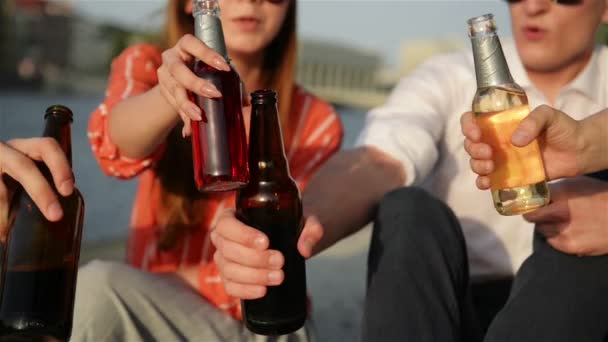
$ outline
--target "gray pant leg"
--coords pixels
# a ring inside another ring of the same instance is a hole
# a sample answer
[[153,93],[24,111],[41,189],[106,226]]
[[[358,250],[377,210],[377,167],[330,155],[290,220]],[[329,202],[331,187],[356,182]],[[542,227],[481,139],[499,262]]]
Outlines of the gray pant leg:
[[93,341],[97,342],[114,341],[126,341],[130,342],[147,341],[267,341],[309,341],[309,334],[304,328],[294,334],[274,338],[252,334],[243,324],[215,308],[178,278],[170,274],[156,274],[142,271],[121,263],[94,261],[79,269],[76,295],[72,341],[78,342]]

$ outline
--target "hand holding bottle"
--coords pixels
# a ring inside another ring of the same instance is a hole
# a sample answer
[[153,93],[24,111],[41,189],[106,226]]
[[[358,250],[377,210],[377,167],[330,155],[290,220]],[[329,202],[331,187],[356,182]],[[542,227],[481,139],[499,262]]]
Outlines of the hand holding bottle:
[[[548,179],[551,180],[566,177],[570,177],[597,170],[590,165],[595,159],[592,146],[601,146],[600,140],[595,145],[589,138],[593,137],[593,125],[586,124],[585,120],[581,121],[576,121],[566,114],[549,106],[543,105],[538,107],[533,111],[521,122],[511,138],[511,142],[514,146],[521,147],[525,146],[538,137]],[[481,131],[472,113],[464,113],[461,119],[462,131],[466,138],[464,143],[465,149],[471,157],[470,164],[472,170],[479,175],[476,182],[478,187],[483,190],[491,187],[490,180],[488,176],[494,169],[494,164],[492,160],[492,150],[489,145],[481,142]]]
[[[278,285],[282,283],[284,276],[282,269],[285,261],[283,254],[278,251],[269,249],[269,241],[266,235],[257,229],[246,225],[235,217],[233,210],[225,212],[220,218],[211,235],[212,242],[217,249],[214,255],[214,259],[220,270],[227,293],[235,297],[243,299],[254,299],[263,297],[266,293],[266,287]],[[313,256],[313,248],[319,241],[323,235],[323,227],[313,215],[306,219],[303,230],[298,240],[297,247],[299,252],[305,259]]]
[[8,226],[8,212],[11,198],[17,186],[16,182],[21,184],[48,220],[57,221],[62,218],[63,213],[56,196],[48,183],[35,165],[33,160],[43,161],[50,170],[56,187],[61,195],[66,196],[70,195],[74,189],[74,178],[67,159],[58,143],[53,138],[32,138],[30,139],[17,139],[4,143],[0,142],[0,239],[4,240]]
[[197,76],[191,71],[191,65],[197,59],[219,70],[230,71],[230,67],[222,56],[193,35],[188,34],[183,37],[171,48],[162,52],[162,64],[157,71],[160,92],[167,101],[176,111],[184,122],[183,135],[191,135],[191,125],[190,120],[202,120],[202,113],[200,108],[189,99],[189,91],[201,96],[211,98],[221,97],[222,95],[212,83]]

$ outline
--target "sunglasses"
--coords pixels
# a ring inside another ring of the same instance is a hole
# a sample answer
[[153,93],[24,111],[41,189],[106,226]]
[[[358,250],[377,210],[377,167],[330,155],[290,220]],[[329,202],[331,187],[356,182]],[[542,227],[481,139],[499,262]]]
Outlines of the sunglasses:
[[[582,3],[584,1],[582,0],[552,0],[551,2],[561,5],[571,6],[572,5],[578,5]],[[507,3],[512,4],[521,2],[523,0],[506,0]]]
[[289,0],[264,0],[272,4],[274,4],[278,5],[288,1]]

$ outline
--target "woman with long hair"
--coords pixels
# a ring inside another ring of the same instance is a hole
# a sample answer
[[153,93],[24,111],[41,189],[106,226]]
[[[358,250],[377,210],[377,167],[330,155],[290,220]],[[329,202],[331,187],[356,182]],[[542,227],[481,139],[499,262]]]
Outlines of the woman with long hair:
[[[189,69],[196,58],[220,70],[229,67],[223,57],[192,36],[194,25],[191,0],[169,0],[164,42],[158,45],[140,44],[128,48],[113,61],[104,102],[92,113],[88,132],[92,149],[103,171],[108,175],[122,179],[138,178],[138,188],[133,206],[127,250],[127,264],[93,261],[79,271],[73,339],[101,341],[105,339],[128,341],[156,340],[161,341],[258,340],[263,338],[246,330],[241,322],[240,301],[228,295],[213,258],[214,248],[210,240],[210,233],[221,212],[234,206],[234,193],[199,193],[194,183],[189,120],[200,120],[200,111],[188,98],[187,91],[210,98],[222,96],[212,84],[195,76]],[[237,70],[246,90],[270,88],[278,90],[280,118],[292,177],[303,187],[313,172],[339,148],[342,138],[342,124],[330,105],[308,93],[294,83],[296,62],[296,0],[219,0],[223,29],[231,64]],[[286,337],[290,340],[308,340],[309,334],[306,328]],[[248,131],[250,110],[247,106],[243,112]]]

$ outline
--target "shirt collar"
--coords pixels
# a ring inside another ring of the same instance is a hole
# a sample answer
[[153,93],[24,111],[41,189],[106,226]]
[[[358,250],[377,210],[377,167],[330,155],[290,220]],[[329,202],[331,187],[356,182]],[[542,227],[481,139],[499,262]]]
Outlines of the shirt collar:
[[581,73],[563,89],[565,90],[563,91],[572,90],[578,91],[591,99],[596,103],[600,101],[601,95],[600,93],[602,88],[600,85],[602,72],[601,68],[602,60],[603,58],[604,68],[608,62],[601,56],[603,47],[598,45],[594,50],[591,58]]
[[[576,78],[563,88],[561,93],[570,90],[575,90],[592,99],[596,103],[600,101],[601,97],[601,88],[600,83],[602,79],[602,63],[604,68],[608,67],[608,62],[604,56],[607,55],[604,50],[608,50],[606,47],[599,45],[594,49],[591,59],[580,74]],[[514,42],[511,38],[506,38],[502,44],[508,63],[510,71],[516,83],[526,91],[536,90],[529,78],[520,58]]]

